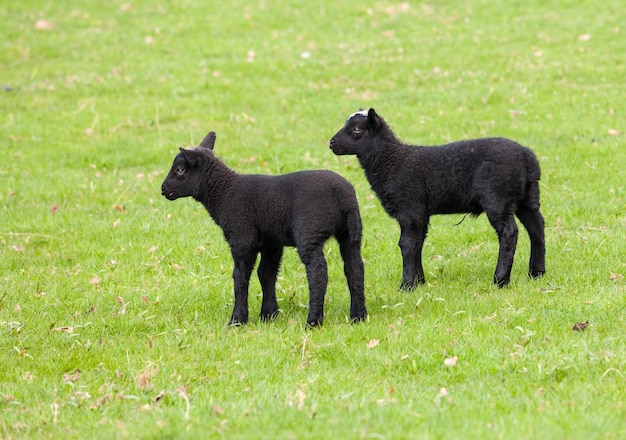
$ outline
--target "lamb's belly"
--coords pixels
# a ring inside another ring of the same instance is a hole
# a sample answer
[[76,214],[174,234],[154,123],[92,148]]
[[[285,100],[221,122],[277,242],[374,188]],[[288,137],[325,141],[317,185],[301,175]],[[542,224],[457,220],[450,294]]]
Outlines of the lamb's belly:
[[265,233],[261,235],[260,246],[261,249],[266,248],[274,248],[282,246],[282,247],[286,246],[295,247],[296,245],[295,241],[291,233],[284,233],[280,234],[272,233]]

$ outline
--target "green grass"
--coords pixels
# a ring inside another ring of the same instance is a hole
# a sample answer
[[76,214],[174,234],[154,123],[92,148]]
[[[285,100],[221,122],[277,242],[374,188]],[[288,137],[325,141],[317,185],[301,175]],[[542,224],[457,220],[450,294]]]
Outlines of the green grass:
[[[28,0],[0,5],[0,186],[0,438],[496,438],[624,438],[626,434],[625,292],[626,214],[624,134],[626,109],[625,12],[621,1],[515,1],[498,4],[482,0],[406,4],[382,2],[192,2],[56,2]],[[356,187],[363,219],[368,323],[348,325],[349,299],[337,245],[328,243],[329,279],[325,326],[312,332],[304,328],[308,298],[304,270],[293,250],[286,251],[277,293],[283,314],[272,324],[259,323],[260,287],[252,277],[249,326],[226,328],[232,308],[231,259],[221,233],[200,205],[190,199],[170,203],[160,196],[160,185],[179,146],[194,145],[211,129],[218,133],[216,153],[239,172],[273,174],[310,168],[328,168],[346,176]],[[462,216],[433,217],[424,255],[427,284],[410,293],[397,292],[401,271],[397,224],[382,211],[354,157],[334,157],[327,142],[358,107],[374,107],[406,141],[428,145],[481,136],[507,136],[535,150],[542,164],[542,210],[547,222],[547,276],[534,282],[527,279],[528,238],[522,229],[510,287],[500,290],[491,285],[497,250],[497,238],[484,216],[457,224]],[[590,321],[583,333],[570,330],[579,321]]]

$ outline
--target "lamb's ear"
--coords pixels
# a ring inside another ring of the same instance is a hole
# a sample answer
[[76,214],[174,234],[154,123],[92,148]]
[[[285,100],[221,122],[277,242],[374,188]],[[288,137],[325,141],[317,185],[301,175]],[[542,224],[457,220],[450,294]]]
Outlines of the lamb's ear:
[[377,131],[380,125],[380,118],[375,111],[374,108],[370,108],[368,112],[368,124],[370,128],[373,132]]
[[180,151],[185,159],[189,167],[190,168],[195,167],[197,163],[197,157],[198,153],[193,150],[190,150],[180,147]]
[[200,148],[206,148],[213,151],[215,143],[216,139],[216,134],[214,131],[210,131],[201,142],[199,145]]

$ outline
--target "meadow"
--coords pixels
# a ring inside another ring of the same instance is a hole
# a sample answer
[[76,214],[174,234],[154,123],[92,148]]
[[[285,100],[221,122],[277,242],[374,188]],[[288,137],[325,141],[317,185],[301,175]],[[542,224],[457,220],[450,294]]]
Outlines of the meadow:
[[[0,4],[0,360],[0,438],[184,438],[535,439],[617,439],[626,437],[626,178],[626,87],[626,13],[621,1],[564,0],[403,2],[242,1],[64,1],[24,0]],[[233,329],[226,326],[233,304],[230,252],[220,231],[200,204],[188,198],[169,203],[159,189],[178,147],[196,145],[209,130],[217,131],[216,154],[238,172],[276,174],[311,168],[331,169],[355,185],[364,225],[363,247],[369,320],[356,326],[348,323],[349,298],[336,241],[328,242],[329,286],[322,329],[305,329],[308,295],[305,271],[293,249],[286,251],[277,287],[281,314],[273,323],[259,322],[260,287],[254,273],[250,290],[250,324]],[[401,275],[398,225],[382,211],[355,157],[332,155],[327,141],[359,107],[376,109],[405,141],[426,146],[482,136],[505,136],[533,149],[542,163],[542,211],[546,220],[547,274],[538,280],[527,279],[528,237],[521,227],[511,285],[501,290],[491,284],[499,244],[486,217],[433,216],[423,254],[427,283],[411,292],[398,291]],[[582,321],[589,324],[582,332],[571,329]]]

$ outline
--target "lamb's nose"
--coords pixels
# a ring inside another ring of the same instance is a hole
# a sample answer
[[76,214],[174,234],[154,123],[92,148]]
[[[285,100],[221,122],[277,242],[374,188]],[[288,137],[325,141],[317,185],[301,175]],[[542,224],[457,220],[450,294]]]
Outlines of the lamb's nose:
[[330,141],[330,145],[332,146],[335,142],[335,140],[333,137]]

